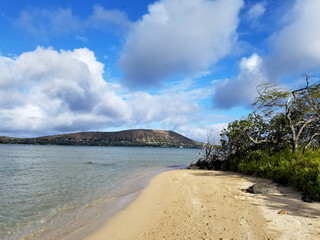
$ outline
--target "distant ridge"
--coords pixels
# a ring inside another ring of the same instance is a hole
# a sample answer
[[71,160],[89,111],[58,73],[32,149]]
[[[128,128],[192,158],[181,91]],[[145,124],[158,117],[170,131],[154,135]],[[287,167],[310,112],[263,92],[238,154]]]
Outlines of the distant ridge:
[[0,144],[28,144],[51,145],[73,145],[96,146],[143,146],[166,147],[200,148],[201,144],[186,137],[173,131],[172,131],[141,129],[135,129],[131,130],[127,130],[115,132],[82,132],[65,134],[31,138],[22,138],[0,137]]

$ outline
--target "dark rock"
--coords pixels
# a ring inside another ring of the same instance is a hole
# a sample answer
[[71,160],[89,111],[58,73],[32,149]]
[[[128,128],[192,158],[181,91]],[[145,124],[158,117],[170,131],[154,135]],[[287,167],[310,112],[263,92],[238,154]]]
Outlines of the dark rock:
[[301,199],[305,202],[312,203],[313,202],[309,194],[308,193],[304,193],[303,192],[302,197]]
[[257,183],[247,189],[246,188],[246,192],[254,194],[280,194],[282,195],[281,191],[274,185],[273,184],[269,184]]
[[200,169],[199,166],[193,165],[190,166],[186,168],[188,169],[192,169],[195,170]]

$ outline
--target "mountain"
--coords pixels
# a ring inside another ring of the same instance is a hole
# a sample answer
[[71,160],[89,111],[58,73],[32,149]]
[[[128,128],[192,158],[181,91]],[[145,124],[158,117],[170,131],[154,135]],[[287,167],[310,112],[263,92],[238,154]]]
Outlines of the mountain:
[[98,146],[143,146],[166,147],[200,148],[201,144],[173,131],[154,130],[138,129],[133,130],[129,130],[114,132],[82,132],[66,134],[32,138],[22,138],[0,137],[0,143],[5,144],[29,144],[52,145],[75,145]]

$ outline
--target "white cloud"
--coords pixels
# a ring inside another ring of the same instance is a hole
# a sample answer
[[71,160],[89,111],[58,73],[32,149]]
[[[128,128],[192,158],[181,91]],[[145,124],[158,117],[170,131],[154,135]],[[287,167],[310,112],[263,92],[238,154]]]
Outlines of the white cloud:
[[0,132],[10,132],[18,131],[25,132],[44,133],[64,131],[87,130],[117,125],[130,120],[131,113],[123,99],[110,89],[102,77],[103,71],[103,64],[97,61],[93,52],[85,48],[72,51],[56,51],[52,49],[46,49],[39,47],[35,51],[23,53],[15,59],[9,59],[4,57],[0,57],[0,69],[7,73],[0,75]]
[[[47,39],[51,36],[60,35],[66,35],[72,33],[84,33],[86,29],[93,28],[102,31],[113,31],[117,33],[120,33],[129,28],[130,22],[124,12],[116,9],[112,10],[106,9],[99,5],[94,5],[92,12],[87,18],[82,18],[75,16],[70,8],[47,9],[37,8],[31,8],[22,10],[17,18],[13,21],[16,26],[40,39],[43,38]],[[83,36],[76,36],[77,39],[86,41],[87,39]]]
[[127,15],[122,11],[116,9],[112,10],[104,9],[102,6],[98,5],[94,5],[93,9],[93,13],[90,15],[86,21],[86,24],[90,27],[94,28],[99,29],[109,30],[113,28],[116,31],[120,31],[125,30],[129,27],[131,23],[128,19]]
[[88,42],[88,38],[83,36],[76,35],[75,39],[76,38],[78,40],[83,42],[84,43]]
[[208,136],[210,141],[218,144],[220,138],[221,130],[227,126],[227,123],[216,123],[218,124],[206,125],[200,125],[202,124],[196,125],[188,125],[182,126],[177,129],[177,132],[181,133],[183,135],[187,136],[192,139],[198,141],[203,142],[207,142]]
[[272,54],[266,58],[266,64],[271,78],[278,78],[284,75],[300,74],[311,71],[318,71],[320,67],[320,30],[319,26],[320,18],[319,11],[320,13],[320,1],[316,0],[297,0],[291,11],[288,14],[291,20],[282,30],[273,34],[270,39],[272,50]]
[[[154,127],[166,130],[172,130],[198,141],[205,141],[208,133],[212,132],[212,137],[219,138],[220,130],[226,125],[222,122],[228,121],[230,117],[223,115],[208,115],[208,113],[204,113],[202,108],[199,102],[205,100],[211,96],[211,89],[207,87],[199,88],[195,88],[193,79],[185,79],[184,81],[173,84],[155,96],[145,92],[139,92],[131,93],[126,96],[127,102],[134,113],[132,117],[132,126],[136,126],[146,128],[154,128]],[[210,124],[213,122],[217,122],[214,124]]]
[[213,100],[213,104],[218,108],[227,109],[232,107],[241,105],[245,106],[249,106],[254,100],[257,95],[256,87],[257,85],[268,81],[263,69],[263,60],[258,54],[252,54],[249,58],[243,57],[239,65],[240,69],[240,73],[235,79],[231,80],[229,79],[225,80],[219,85],[215,88],[215,92]]
[[145,92],[137,92],[129,95],[128,102],[133,110],[134,108],[134,114],[133,119],[135,123],[143,124],[144,123],[159,122],[164,128],[168,129],[172,129],[184,124],[188,123],[193,120],[193,116],[197,116],[200,109],[199,105],[193,100],[198,99],[203,97],[201,96],[192,97],[193,93],[191,92],[186,92],[166,93],[159,95],[151,95]]
[[265,3],[259,2],[261,3],[257,3],[252,6],[251,7],[248,11],[248,18],[251,20],[256,20],[260,18],[264,14],[266,10]]
[[32,8],[28,9],[23,9],[17,19],[15,19],[15,25],[23,30],[28,32],[38,37],[47,37],[50,35],[57,35],[66,34],[82,30],[81,29],[81,22],[77,17],[73,15],[72,10],[69,8],[64,9],[62,8],[52,10],[36,8]]
[[34,51],[24,53],[14,59],[0,56],[0,71],[5,74],[0,74],[0,135],[20,136],[29,134],[35,136],[66,132],[96,130],[106,130],[117,127],[125,128],[150,127],[156,126],[161,129],[176,130],[195,121],[201,121],[200,108],[198,102],[206,98],[207,89],[203,88],[193,89],[192,80],[189,79],[157,94],[151,94],[144,92],[128,92],[120,84],[107,82],[102,78],[104,65],[96,60],[94,53],[86,48],[76,49],[72,51],[57,50],[39,47]]
[[243,4],[243,0],[217,0],[213,1],[205,0],[187,0],[183,1],[175,0],[161,0],[148,6],[148,13],[143,16],[141,20],[135,23],[132,27],[126,41],[122,55],[119,61],[119,65],[124,72],[124,77],[128,85],[135,86],[139,84],[146,85],[156,84],[161,80],[176,74],[188,74],[206,70],[220,59],[228,54],[236,38],[236,29],[238,25],[238,14]]
[[284,17],[286,19],[285,24],[282,29],[272,34],[269,39],[270,47],[270,53],[262,57],[254,54],[249,58],[242,58],[240,65],[240,74],[232,80],[226,80],[216,87],[213,100],[216,107],[224,108],[228,108],[239,105],[243,105],[247,106],[253,101],[256,94],[256,85],[265,82],[275,82],[279,84],[284,77],[288,77],[294,80],[296,75],[300,75],[314,71],[319,71],[320,67],[320,30],[319,26],[320,18],[320,1],[314,0],[297,0],[293,6]]

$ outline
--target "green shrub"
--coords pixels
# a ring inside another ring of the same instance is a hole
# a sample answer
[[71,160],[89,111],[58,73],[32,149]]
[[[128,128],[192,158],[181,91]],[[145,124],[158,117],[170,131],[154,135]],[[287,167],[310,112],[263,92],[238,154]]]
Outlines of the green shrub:
[[271,179],[276,182],[283,184],[287,184],[309,195],[314,200],[320,201],[320,151],[309,151],[304,154],[301,152],[294,154],[288,149],[271,154],[267,152],[256,151],[242,157],[232,156],[223,164],[223,169],[227,170],[236,171],[244,174]]

